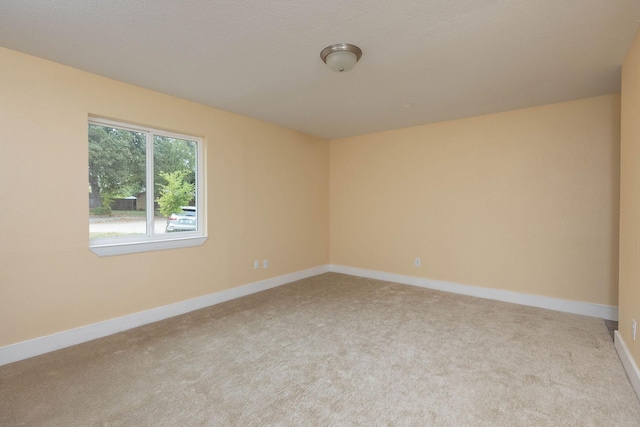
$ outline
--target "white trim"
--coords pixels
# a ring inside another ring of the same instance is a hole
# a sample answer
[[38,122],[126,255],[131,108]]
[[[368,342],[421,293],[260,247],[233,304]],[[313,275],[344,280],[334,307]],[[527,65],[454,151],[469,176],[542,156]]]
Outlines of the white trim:
[[210,306],[303,279],[325,273],[329,271],[329,265],[320,266],[264,280],[199,297],[104,321],[49,335],[5,346],[0,348],[0,366],[46,353],[120,332]]
[[[154,251],[201,246],[207,240],[207,236],[195,236],[193,237],[185,237],[170,239],[165,239],[151,240],[123,243],[115,243],[90,246],[90,250],[97,255],[102,257]],[[171,233],[174,234],[182,234],[180,233]]]
[[565,312],[613,320],[618,320],[618,307],[577,301],[567,300],[550,297],[526,294],[503,290],[486,288],[443,281],[383,272],[346,266],[332,264],[329,271],[340,273],[380,280],[400,283],[442,291],[501,301]]
[[633,388],[640,400],[640,370],[635,362],[619,332],[616,330],[614,334],[614,344],[617,352]]

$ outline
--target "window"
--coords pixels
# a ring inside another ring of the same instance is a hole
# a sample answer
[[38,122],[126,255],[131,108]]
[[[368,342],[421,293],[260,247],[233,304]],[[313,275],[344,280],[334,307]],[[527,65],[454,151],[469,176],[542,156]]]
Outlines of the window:
[[91,118],[88,127],[89,161],[89,230],[91,250],[100,256],[115,255],[201,245],[205,242],[202,175],[202,140],[196,137],[178,134],[100,119]]

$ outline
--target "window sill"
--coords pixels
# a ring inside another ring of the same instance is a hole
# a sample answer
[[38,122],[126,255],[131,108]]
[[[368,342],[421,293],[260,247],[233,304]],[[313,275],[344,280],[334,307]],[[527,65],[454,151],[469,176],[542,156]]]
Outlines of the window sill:
[[181,248],[201,246],[207,240],[207,236],[196,236],[192,237],[184,237],[168,240],[159,240],[139,242],[104,244],[90,246],[90,250],[100,257],[123,255],[128,254],[148,252]]

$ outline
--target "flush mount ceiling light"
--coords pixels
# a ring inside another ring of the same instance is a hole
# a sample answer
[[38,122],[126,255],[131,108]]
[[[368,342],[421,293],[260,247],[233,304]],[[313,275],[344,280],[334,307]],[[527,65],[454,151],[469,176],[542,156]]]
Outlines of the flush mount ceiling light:
[[358,47],[354,45],[346,43],[339,43],[327,47],[321,51],[320,56],[330,69],[337,72],[342,72],[351,70],[362,55],[362,50]]

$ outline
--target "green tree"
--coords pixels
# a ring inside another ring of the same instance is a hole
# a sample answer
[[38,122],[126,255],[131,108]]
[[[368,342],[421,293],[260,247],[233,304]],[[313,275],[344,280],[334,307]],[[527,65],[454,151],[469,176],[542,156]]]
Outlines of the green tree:
[[154,163],[154,188],[147,188],[146,179],[146,133],[95,124],[90,124],[88,130],[89,152],[89,174],[90,208],[104,207],[103,212],[109,211],[109,200],[123,197],[136,196],[143,191],[152,192],[154,200],[159,198],[161,189],[169,184],[164,175],[183,170],[182,180],[195,186],[196,162],[196,143],[192,141],[157,135],[153,135]]
[[166,185],[168,182],[164,179],[163,174],[178,171],[186,171],[185,180],[187,182],[195,184],[196,158],[196,142],[157,135],[154,138],[154,179],[156,190],[159,190],[161,185]]
[[160,175],[167,184],[160,184],[160,195],[157,200],[161,214],[167,217],[175,212],[179,212],[182,206],[188,205],[191,200],[193,200],[195,193],[195,183],[188,182],[189,170],[184,169],[167,173],[163,171]]
[[145,186],[145,137],[143,133],[90,124],[88,130],[89,152],[89,170],[90,208],[102,207],[106,199],[117,197],[126,197],[140,192]]

